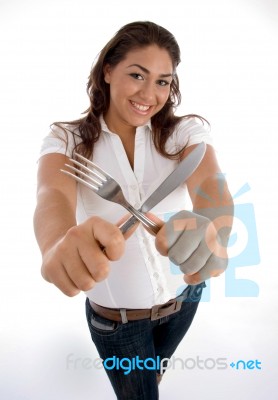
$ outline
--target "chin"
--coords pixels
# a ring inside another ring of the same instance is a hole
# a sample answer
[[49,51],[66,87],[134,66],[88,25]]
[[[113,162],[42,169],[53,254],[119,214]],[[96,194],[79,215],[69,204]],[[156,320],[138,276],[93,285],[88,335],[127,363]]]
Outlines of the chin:
[[141,116],[130,118],[131,125],[135,127],[143,126],[143,125],[147,124],[150,119],[151,119],[152,115],[148,115],[150,116]]

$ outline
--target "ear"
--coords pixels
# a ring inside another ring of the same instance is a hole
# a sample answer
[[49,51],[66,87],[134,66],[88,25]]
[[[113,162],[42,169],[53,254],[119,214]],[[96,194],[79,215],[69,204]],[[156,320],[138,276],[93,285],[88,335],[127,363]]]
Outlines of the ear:
[[112,67],[108,64],[107,64],[103,67],[104,81],[108,84],[110,84],[111,68]]

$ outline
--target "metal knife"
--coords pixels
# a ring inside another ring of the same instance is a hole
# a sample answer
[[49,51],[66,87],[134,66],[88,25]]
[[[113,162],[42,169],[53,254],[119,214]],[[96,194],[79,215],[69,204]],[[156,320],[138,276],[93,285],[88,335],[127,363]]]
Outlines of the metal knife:
[[[206,144],[203,142],[201,142],[190,152],[188,156],[181,161],[176,168],[158,187],[146,200],[142,205],[139,211],[146,212],[150,210],[161,201],[174,190],[182,183],[186,181],[192,174],[196,169],[202,160],[206,150]],[[122,233],[126,233],[137,221],[136,217],[131,216],[127,221],[120,226]]]

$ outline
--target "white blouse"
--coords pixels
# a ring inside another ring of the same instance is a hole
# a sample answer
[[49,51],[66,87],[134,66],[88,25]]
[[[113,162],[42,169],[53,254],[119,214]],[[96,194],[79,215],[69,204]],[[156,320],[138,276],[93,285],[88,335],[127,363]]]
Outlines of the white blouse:
[[[85,294],[94,302],[105,307],[116,308],[150,308],[155,305],[164,303],[180,294],[186,286],[179,268],[170,262],[168,258],[160,255],[155,247],[154,238],[140,225],[132,236],[127,240],[124,254],[120,260],[111,262],[111,268],[108,278],[96,284],[96,286]],[[109,130],[102,117],[101,119],[102,133],[99,139],[95,144],[92,160],[115,178],[122,188],[126,198],[135,208],[139,208],[144,201],[175,168],[178,161],[165,158],[158,153],[153,143],[150,124],[136,128],[134,163],[134,171],[131,167],[119,136]],[[77,207],[76,213],[78,224],[90,217],[96,215],[114,224],[128,212],[123,207],[103,199],[83,185],[78,184]],[[195,118],[181,120],[165,146],[168,152],[175,152],[186,144],[188,146],[202,142],[212,145],[212,139],[206,128]],[[173,214],[186,207],[186,184],[179,187],[150,211],[165,221]],[[68,147],[63,139],[65,135],[61,129],[55,127],[55,135],[52,131],[43,141],[40,156],[51,153],[62,153],[70,157],[74,144],[73,135],[68,132]]]

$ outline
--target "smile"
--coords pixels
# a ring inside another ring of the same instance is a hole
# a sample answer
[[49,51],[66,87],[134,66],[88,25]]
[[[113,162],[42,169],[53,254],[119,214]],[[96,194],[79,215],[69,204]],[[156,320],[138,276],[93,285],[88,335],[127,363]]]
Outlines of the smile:
[[131,101],[131,103],[133,106],[135,108],[140,111],[141,111],[145,112],[149,110],[151,106],[147,105],[143,105],[135,102],[133,101]]

